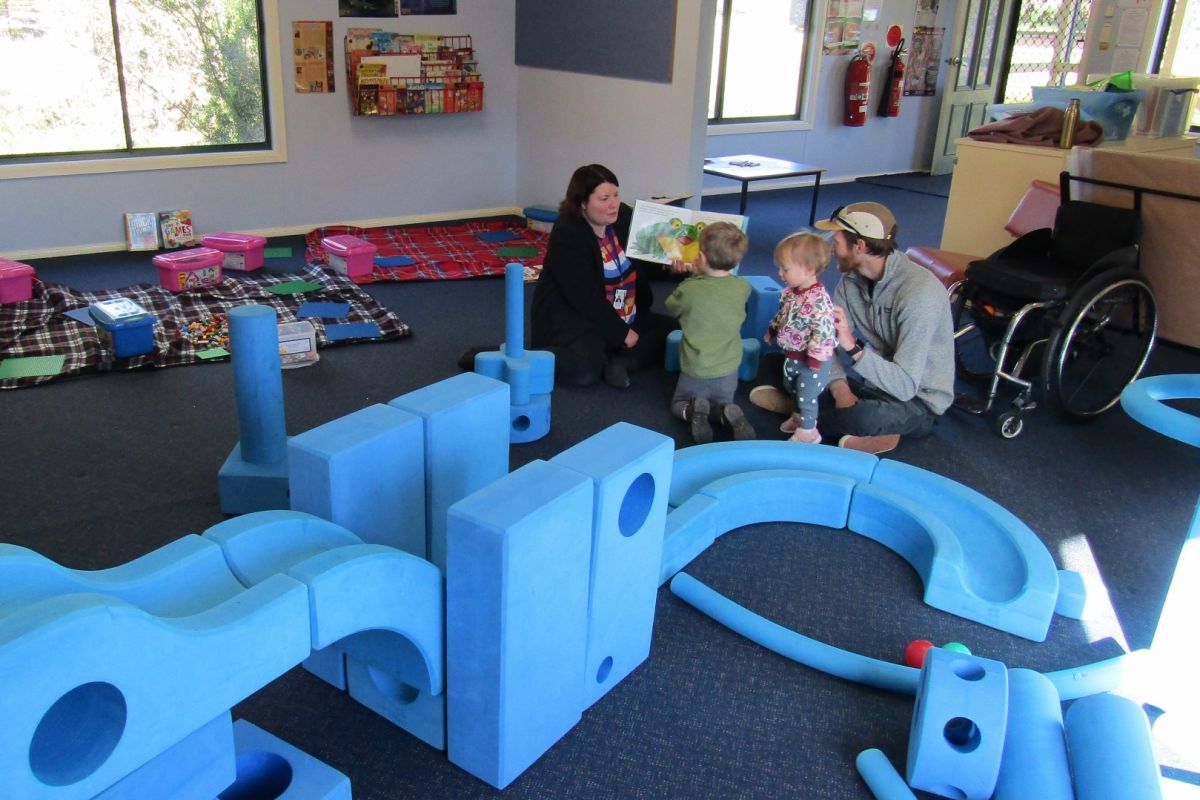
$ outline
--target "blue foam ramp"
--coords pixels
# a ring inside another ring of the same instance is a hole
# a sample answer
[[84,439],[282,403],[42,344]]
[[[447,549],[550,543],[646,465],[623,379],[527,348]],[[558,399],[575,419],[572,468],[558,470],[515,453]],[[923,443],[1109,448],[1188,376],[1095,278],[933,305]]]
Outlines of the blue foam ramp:
[[915,796],[882,751],[872,748],[860,752],[856,759],[856,766],[860,774],[877,800],[916,800]]
[[1008,721],[999,774],[992,800],[1025,800],[1036,797],[1040,800],[1075,800],[1064,734],[1061,700],[1052,682],[1042,674],[1026,669],[1011,669],[1009,673]]
[[374,404],[293,437],[289,444],[291,509],[320,516],[351,530],[365,542],[388,545],[425,558],[426,552],[424,430],[421,418],[388,405]]
[[236,758],[231,714],[226,711],[97,795],[94,800],[144,800],[148,798],[170,798],[174,800],[211,800],[236,780]]
[[720,478],[702,488],[701,492],[719,502],[715,523],[718,537],[725,532],[747,525],[768,522],[794,522],[840,528],[845,527],[851,496],[856,482],[843,476],[800,469],[763,469]]
[[1143,425],[1159,433],[1195,447],[1200,447],[1200,417],[1180,409],[1169,406],[1163,401],[1200,398],[1200,375],[1190,374],[1175,374],[1142,378],[1125,387],[1120,396],[1121,406],[1129,416]]
[[1075,780],[1076,797],[1080,800],[1157,800],[1163,797],[1159,767],[1154,752],[1148,720],[1142,708],[1132,700],[1112,694],[1098,694],[1076,700],[1068,708],[1064,719],[1070,760]]
[[355,700],[436,749],[444,750],[446,746],[445,694],[432,695],[379,668],[368,665],[351,657],[347,662],[348,693]]
[[204,532],[203,538],[218,545],[230,570],[245,587],[253,586],[314,556],[336,548],[359,544],[363,541],[342,526],[316,516],[298,511],[279,510],[259,512],[230,519],[212,526]]
[[70,797],[91,797],[131,773],[299,663],[310,651],[307,589],[295,580],[279,574],[208,610],[182,618],[161,618],[118,599],[92,593],[66,594],[28,604],[0,620],[0,675],[22,691],[0,693],[0,716],[6,723],[0,734],[0,770],[5,776],[5,792],[15,797],[42,796],[50,786],[71,786]]
[[922,668],[910,734],[906,774],[909,786],[942,796],[976,800],[989,800],[996,785],[1004,744],[1008,713],[1008,683],[1006,666],[1000,662],[933,647],[928,651]]
[[928,513],[953,522],[952,530],[959,540],[963,556],[962,577],[969,594],[963,596],[961,608],[953,612],[998,629],[1036,641],[1044,641],[1056,605],[1058,590],[1057,567],[1045,546],[1025,524],[1000,505],[960,483],[916,467],[886,459],[880,461],[870,480],[871,484],[903,496],[924,508]]
[[450,761],[497,788],[504,788],[578,722],[582,714],[593,499],[593,482],[571,469],[535,460],[452,506],[449,512],[446,597],[447,647],[447,748]]
[[858,482],[869,481],[879,460],[877,456],[852,450],[827,446],[799,447],[789,441],[759,441],[721,442],[683,448],[676,452],[669,503],[673,507],[677,507],[705,486],[720,478],[756,470],[787,469],[805,470],[847,477]]
[[626,423],[618,423],[551,458],[551,463],[572,469],[590,479],[594,487],[594,515],[592,525],[587,630],[587,653],[584,674],[585,703],[592,705],[646,659],[650,651],[674,444],[669,437]]
[[235,784],[220,795],[220,800],[249,800],[268,797],[274,800],[352,800],[350,779],[339,771],[268,732],[240,718],[232,725],[237,754],[237,778]]
[[424,471],[427,535],[425,557],[441,568],[445,569],[446,511],[457,501],[507,474],[509,463],[509,405],[508,388],[503,382],[474,373],[463,373],[393,399],[387,404],[419,417],[424,421],[425,464]]

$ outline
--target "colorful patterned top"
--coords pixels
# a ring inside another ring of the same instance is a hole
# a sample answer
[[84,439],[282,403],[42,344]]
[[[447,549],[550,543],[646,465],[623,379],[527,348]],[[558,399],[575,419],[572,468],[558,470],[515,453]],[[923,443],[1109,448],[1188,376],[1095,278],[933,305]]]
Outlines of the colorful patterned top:
[[818,281],[806,289],[785,288],[782,293],[779,310],[770,325],[770,330],[776,335],[779,346],[791,357],[804,357],[810,364],[824,362],[832,358],[836,345],[832,298],[822,283]]

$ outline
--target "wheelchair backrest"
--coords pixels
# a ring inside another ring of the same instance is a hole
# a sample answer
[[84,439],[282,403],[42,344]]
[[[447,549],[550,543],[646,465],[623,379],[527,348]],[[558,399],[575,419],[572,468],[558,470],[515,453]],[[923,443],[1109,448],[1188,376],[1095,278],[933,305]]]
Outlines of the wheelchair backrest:
[[1102,257],[1114,251],[1140,242],[1141,228],[1139,213],[1132,209],[1119,208],[1078,200],[1066,200],[1060,206],[1056,215],[1051,244],[1050,255],[1053,260],[1069,266],[1081,274]]

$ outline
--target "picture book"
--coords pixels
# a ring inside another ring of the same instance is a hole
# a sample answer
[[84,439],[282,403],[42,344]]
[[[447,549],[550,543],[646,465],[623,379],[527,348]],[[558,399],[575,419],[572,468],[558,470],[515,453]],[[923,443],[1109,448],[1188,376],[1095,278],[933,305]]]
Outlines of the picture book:
[[129,251],[140,251],[157,250],[159,246],[157,216],[155,212],[126,212],[124,216],[127,247]]
[[626,253],[629,257],[669,265],[674,259],[693,264],[699,255],[699,234],[705,225],[720,221],[730,222],[745,231],[748,225],[748,218],[742,215],[708,212],[638,200],[635,204],[630,230],[629,241]]
[[189,210],[158,211],[158,223],[162,247],[166,249],[174,249],[194,245],[194,237],[192,219]]

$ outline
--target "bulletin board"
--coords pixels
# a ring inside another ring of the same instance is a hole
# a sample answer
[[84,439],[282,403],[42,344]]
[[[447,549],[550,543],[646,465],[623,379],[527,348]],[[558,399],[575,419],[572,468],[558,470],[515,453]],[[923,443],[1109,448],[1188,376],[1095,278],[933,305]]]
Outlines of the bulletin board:
[[1080,72],[1081,82],[1087,76],[1098,76],[1127,71],[1138,73],[1148,73],[1163,0],[1093,0],[1087,28],[1084,51]]
[[665,83],[672,81],[676,19],[676,0],[575,0],[569,3],[558,0],[516,0],[516,65]]

